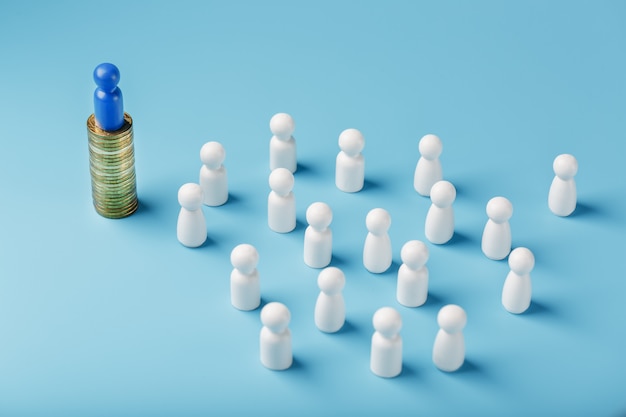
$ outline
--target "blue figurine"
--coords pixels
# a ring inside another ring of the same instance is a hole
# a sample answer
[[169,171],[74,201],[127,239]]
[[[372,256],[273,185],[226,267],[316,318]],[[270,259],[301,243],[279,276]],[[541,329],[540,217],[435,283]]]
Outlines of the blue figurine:
[[117,86],[120,78],[120,73],[118,69],[115,65],[108,63],[102,63],[95,68],[93,75],[94,80],[98,87],[94,90],[94,111],[96,123],[100,128],[106,131],[115,131],[121,128],[124,123],[124,116],[122,92]]

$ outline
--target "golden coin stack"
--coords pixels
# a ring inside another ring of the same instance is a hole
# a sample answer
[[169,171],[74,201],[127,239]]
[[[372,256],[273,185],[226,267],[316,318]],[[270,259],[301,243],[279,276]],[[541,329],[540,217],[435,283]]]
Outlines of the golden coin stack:
[[119,129],[112,132],[103,130],[96,125],[93,113],[87,120],[89,147],[90,167],[93,201],[96,211],[101,215],[108,218],[123,218],[135,212],[138,206],[136,184],[132,122],[130,114],[124,113],[124,125]]

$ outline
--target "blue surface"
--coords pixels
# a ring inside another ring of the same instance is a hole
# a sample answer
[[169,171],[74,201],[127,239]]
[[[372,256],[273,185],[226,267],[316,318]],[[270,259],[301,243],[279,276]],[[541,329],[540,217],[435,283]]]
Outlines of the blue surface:
[[[0,416],[189,416],[252,413],[259,415],[522,415],[617,416],[626,414],[626,281],[623,276],[626,248],[626,123],[626,2],[460,2],[205,2],[112,2],[111,30],[93,31],[94,17],[102,14],[96,2],[3,2],[0,6],[2,153],[0,240]],[[92,113],[93,67],[101,62],[113,62],[122,69],[126,111],[133,116],[140,210],[126,220],[100,218],[92,208],[85,120]],[[411,189],[419,138],[429,132],[441,136],[444,177],[457,187],[455,238],[447,246],[430,246],[430,296],[423,308],[405,309],[394,300],[400,246],[409,239],[424,239],[424,219],[430,202]],[[295,365],[286,372],[271,372],[259,364],[259,311],[244,313],[229,306],[230,249],[245,241],[258,247],[263,302],[281,301],[291,309]],[[334,265],[345,270],[347,325],[338,335],[321,334],[313,323],[317,273],[302,262],[305,209],[312,201],[326,201],[334,211]],[[534,252],[533,303],[527,315],[511,316],[499,303],[508,264],[486,260],[479,249],[487,200],[499,194],[513,202],[513,246],[527,246]],[[232,198],[223,207],[205,208],[210,241],[200,249],[187,249],[176,241],[177,191],[181,184],[198,180],[200,146],[211,139],[224,144]],[[281,236],[267,229],[269,118],[282,110],[295,118],[299,160],[295,189],[299,225],[293,233]],[[378,379],[368,370],[372,312],[384,305],[396,307],[403,317],[404,372],[393,380]],[[467,310],[467,363],[459,373],[443,374],[430,362],[438,309],[451,302]],[[333,186],[338,134],[347,127],[356,127],[365,135],[366,187],[356,195],[342,193]],[[390,211],[394,262],[388,274],[372,275],[360,264],[367,212],[377,206]],[[546,206],[554,156],[568,152],[578,157],[579,207],[569,219],[553,216]]]

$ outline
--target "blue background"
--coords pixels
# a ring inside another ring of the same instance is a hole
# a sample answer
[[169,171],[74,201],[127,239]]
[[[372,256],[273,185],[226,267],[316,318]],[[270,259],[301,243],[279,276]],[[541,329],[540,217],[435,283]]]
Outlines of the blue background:
[[[626,3],[618,1],[550,2],[447,1],[441,2],[31,2],[3,1],[0,5],[0,109],[2,154],[0,237],[0,416],[196,416],[209,414],[308,415],[592,415],[615,416],[626,414],[626,280],[624,274],[626,215],[626,57]],[[93,111],[93,67],[107,60],[119,66],[126,110],[133,116],[140,211],[125,220],[101,218],[92,208],[85,120]],[[394,296],[401,244],[411,239],[424,240],[424,219],[430,202],[411,188],[419,139],[427,132],[441,136],[444,177],[457,186],[455,238],[445,246],[430,245],[430,290],[427,304],[414,310],[400,306]],[[258,247],[263,302],[281,301],[291,309],[295,364],[286,372],[271,372],[259,362],[259,311],[239,312],[229,304],[230,250],[244,241]],[[334,265],[345,270],[347,322],[340,334],[319,333],[313,323],[317,272],[301,261],[306,207],[314,201],[326,201],[334,210]],[[489,261],[479,250],[487,200],[499,194],[513,201],[513,246],[527,246],[535,253],[531,310],[519,317],[506,312],[499,301],[508,263]],[[200,146],[211,139],[224,144],[232,198],[224,207],[204,208],[210,240],[200,249],[186,249],[176,240],[177,190],[184,182],[198,182]],[[285,236],[271,232],[267,225],[269,118],[279,111],[294,116],[300,168],[296,174],[297,230]],[[396,307],[403,317],[404,371],[397,379],[376,378],[368,369],[372,313],[384,305]],[[466,363],[458,373],[445,374],[430,362],[438,309],[451,302],[467,310]],[[366,188],[358,194],[344,194],[333,186],[338,133],[352,126],[365,134]],[[394,265],[383,275],[369,274],[360,263],[367,211],[380,206],[390,211]],[[554,157],[560,153],[573,153],[578,159],[579,208],[568,218],[556,218],[546,207]]]

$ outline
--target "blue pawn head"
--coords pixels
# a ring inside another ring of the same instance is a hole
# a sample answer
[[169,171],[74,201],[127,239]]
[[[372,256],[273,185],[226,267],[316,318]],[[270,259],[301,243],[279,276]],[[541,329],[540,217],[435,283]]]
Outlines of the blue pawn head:
[[93,75],[94,80],[97,86],[98,86],[94,92],[94,113],[97,125],[102,129],[108,131],[114,131],[120,129],[124,123],[124,117],[122,93],[117,86],[120,79],[120,73],[118,69],[115,65],[108,63],[102,63],[95,68]]
[[96,84],[99,88],[106,92],[113,92],[117,86],[119,82],[120,78],[120,74],[119,70],[115,65],[108,63],[102,63],[94,69],[93,77]]

